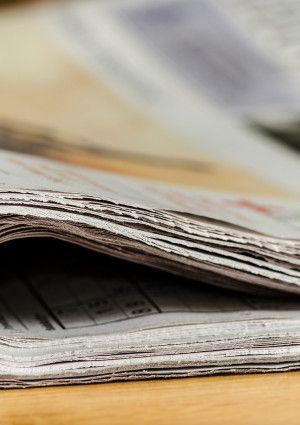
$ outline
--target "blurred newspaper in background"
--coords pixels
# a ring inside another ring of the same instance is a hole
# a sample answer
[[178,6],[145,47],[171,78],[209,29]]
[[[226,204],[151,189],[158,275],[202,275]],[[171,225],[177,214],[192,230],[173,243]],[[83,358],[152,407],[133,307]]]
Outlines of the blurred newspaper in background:
[[74,163],[137,176],[206,188],[262,195],[293,195],[300,192],[300,157],[260,133],[256,129],[278,119],[282,122],[295,116],[300,106],[299,53],[297,26],[300,7],[297,2],[223,0],[219,2],[206,0],[102,1],[63,1],[3,10],[0,16],[0,82],[1,102],[0,107],[1,147],[41,155]]
[[285,138],[287,129],[295,134],[290,145],[297,146],[297,121],[300,106],[299,35],[300,3],[295,1],[187,0],[84,0],[37,3],[3,8],[0,15],[0,240],[0,255],[2,260],[0,294],[0,388],[177,376],[299,369],[300,365],[300,205],[300,157],[296,151],[270,137]]

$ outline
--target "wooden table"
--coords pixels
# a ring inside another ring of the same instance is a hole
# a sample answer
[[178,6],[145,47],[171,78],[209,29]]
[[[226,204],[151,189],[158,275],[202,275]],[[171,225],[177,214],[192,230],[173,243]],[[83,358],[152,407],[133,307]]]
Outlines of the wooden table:
[[300,423],[300,372],[288,373],[211,377],[154,381],[130,382],[67,387],[55,387],[43,389],[9,390],[0,392],[0,425],[42,425],[46,424],[57,425],[69,425],[84,424],[89,425],[142,424],[182,424],[187,425],[198,424],[221,425],[276,424],[291,425]]

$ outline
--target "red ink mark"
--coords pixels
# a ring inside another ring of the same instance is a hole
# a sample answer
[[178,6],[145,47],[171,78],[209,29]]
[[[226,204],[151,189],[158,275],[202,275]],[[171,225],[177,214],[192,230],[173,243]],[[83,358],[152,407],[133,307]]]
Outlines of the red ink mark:
[[247,200],[240,200],[235,202],[238,205],[249,209],[259,213],[268,214],[273,212],[277,210],[277,208],[275,207],[268,206],[259,204],[255,202]]

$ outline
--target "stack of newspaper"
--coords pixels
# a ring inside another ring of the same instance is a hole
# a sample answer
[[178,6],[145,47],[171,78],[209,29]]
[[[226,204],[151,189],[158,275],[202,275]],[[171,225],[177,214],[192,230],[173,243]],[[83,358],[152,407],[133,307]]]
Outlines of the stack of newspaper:
[[[190,376],[217,373],[300,369],[300,157],[257,131],[260,126],[274,126],[279,113],[283,121],[297,115],[300,106],[295,55],[274,36],[278,25],[288,37],[291,27],[285,28],[276,22],[278,2],[187,0],[101,1],[89,0],[5,9],[0,14],[0,49],[3,55],[0,65],[0,253],[2,261],[0,288],[0,388],[161,377]],[[249,39],[241,28],[254,28],[255,39]],[[259,21],[268,12],[271,17],[267,26]]]
[[287,299],[283,296],[274,300],[248,295],[243,296],[206,289],[207,284],[259,294],[277,291],[300,294],[300,254],[299,204],[250,198],[167,185],[69,166],[20,154],[1,152],[1,241],[32,237],[54,237],[135,263],[139,263],[194,279],[194,285],[186,279],[120,264],[105,257],[78,253],[68,246],[65,262],[57,248],[46,239],[36,252],[25,243],[19,251],[11,249],[8,259],[13,257],[13,265],[3,256],[3,275],[0,291],[1,308],[0,385],[9,387],[152,377],[185,376],[230,371],[285,370],[298,367],[300,360],[300,301]]
[[[216,373],[288,370],[299,367],[299,316],[300,302],[282,298],[273,299],[222,291],[191,281],[141,267],[133,267],[128,264],[47,241],[49,252],[46,260],[41,250],[43,242],[30,247],[36,259],[30,267],[26,261],[21,262],[17,272],[9,276],[1,286],[0,295],[6,307],[2,309],[1,324],[6,327],[1,336],[1,387],[15,387],[161,377],[192,376]],[[28,244],[19,244],[18,248],[21,259]],[[0,253],[9,262],[9,256],[16,251],[5,250]]]

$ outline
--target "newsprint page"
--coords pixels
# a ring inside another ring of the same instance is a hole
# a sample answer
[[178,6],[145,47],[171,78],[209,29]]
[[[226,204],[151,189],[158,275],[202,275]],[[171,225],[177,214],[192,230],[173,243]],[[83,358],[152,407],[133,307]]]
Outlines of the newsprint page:
[[0,10],[0,166],[0,388],[13,388],[140,379],[182,377],[212,374],[300,370],[300,156],[295,149],[267,135],[279,126],[287,126],[300,117],[299,28],[300,6],[297,1],[189,0],[76,0],[26,5]]

